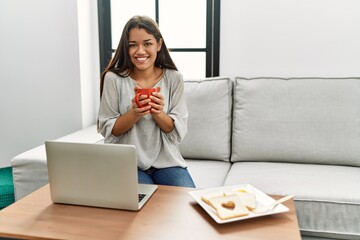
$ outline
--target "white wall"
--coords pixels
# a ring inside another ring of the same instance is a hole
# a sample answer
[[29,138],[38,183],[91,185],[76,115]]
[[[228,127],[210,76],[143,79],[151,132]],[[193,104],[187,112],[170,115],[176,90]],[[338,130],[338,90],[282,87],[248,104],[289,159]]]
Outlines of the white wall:
[[[81,88],[83,82],[79,79],[86,74],[80,70],[79,36],[78,23],[77,1],[71,0],[1,0],[0,5],[0,79],[1,83],[0,92],[0,167],[9,166],[11,158],[20,153],[44,143],[45,139],[54,139],[82,128],[95,122],[95,116],[89,116],[81,110],[92,104],[92,110],[88,110],[90,115],[94,114],[94,104],[82,102],[82,97],[90,100],[89,93],[95,95],[95,89]],[[87,55],[97,59],[92,53],[84,54],[84,48],[80,57],[85,59]],[[86,43],[86,38],[81,40]],[[93,6],[96,0],[92,0]],[[99,76],[97,71],[96,78]]]
[[259,77],[263,76],[268,77],[323,76],[335,77],[340,76],[349,77],[360,76],[360,13],[360,1],[356,0],[226,0],[221,2],[220,74],[228,76]]

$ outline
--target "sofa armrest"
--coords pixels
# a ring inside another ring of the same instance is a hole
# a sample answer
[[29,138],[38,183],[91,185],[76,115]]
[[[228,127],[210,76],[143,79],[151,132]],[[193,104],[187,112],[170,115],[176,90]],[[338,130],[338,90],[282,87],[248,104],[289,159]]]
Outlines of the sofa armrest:
[[[48,183],[47,166],[46,153],[44,144],[29,150],[16,156],[11,160],[11,164],[13,169],[13,173],[14,191],[16,201],[20,199]],[[101,134],[97,133],[96,124],[89,127],[75,132],[60,138],[56,140],[71,142],[78,142],[91,143],[100,142],[104,139]]]

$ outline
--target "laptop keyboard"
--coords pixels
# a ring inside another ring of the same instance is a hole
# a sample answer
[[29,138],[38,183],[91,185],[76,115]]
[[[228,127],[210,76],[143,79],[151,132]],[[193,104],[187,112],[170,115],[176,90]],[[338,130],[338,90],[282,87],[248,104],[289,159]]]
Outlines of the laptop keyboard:
[[145,194],[138,194],[139,202],[141,202],[141,200],[147,195]]

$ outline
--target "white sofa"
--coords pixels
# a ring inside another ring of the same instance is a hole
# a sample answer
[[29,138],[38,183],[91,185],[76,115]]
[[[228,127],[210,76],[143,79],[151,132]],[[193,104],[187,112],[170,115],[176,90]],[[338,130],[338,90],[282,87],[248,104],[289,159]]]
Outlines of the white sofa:
[[[292,78],[288,79],[276,78],[255,78],[251,79],[218,77],[199,80],[186,80],[185,89],[189,114],[188,133],[180,147],[181,153],[187,161],[189,170],[198,188],[204,188],[247,183],[252,185],[266,193],[283,195],[294,194],[298,219],[303,239],[360,239],[360,193],[358,185],[360,181],[360,78]],[[17,156],[12,161],[16,201],[47,183],[46,157],[43,145]],[[97,133],[95,126],[64,136],[62,140],[82,142],[97,142],[102,140],[102,136]]]

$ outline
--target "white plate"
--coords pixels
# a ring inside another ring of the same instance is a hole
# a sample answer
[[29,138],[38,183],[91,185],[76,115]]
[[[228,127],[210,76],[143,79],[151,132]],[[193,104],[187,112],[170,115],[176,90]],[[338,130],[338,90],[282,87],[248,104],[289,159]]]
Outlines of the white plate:
[[216,192],[220,192],[235,191],[239,189],[242,189],[250,193],[254,193],[256,198],[256,205],[258,206],[271,204],[275,202],[275,200],[266,194],[260,191],[251,185],[247,184],[240,184],[242,185],[227,186],[223,187],[211,188],[200,190],[190,191],[189,193],[202,208],[219,224],[237,221],[242,220],[269,215],[281,213],[289,211],[287,207],[282,204],[280,204],[273,209],[269,211],[262,213],[257,214],[252,212],[251,211],[249,215],[241,217],[232,218],[224,220],[219,218],[216,213],[215,209],[200,199],[202,196],[211,193]]

